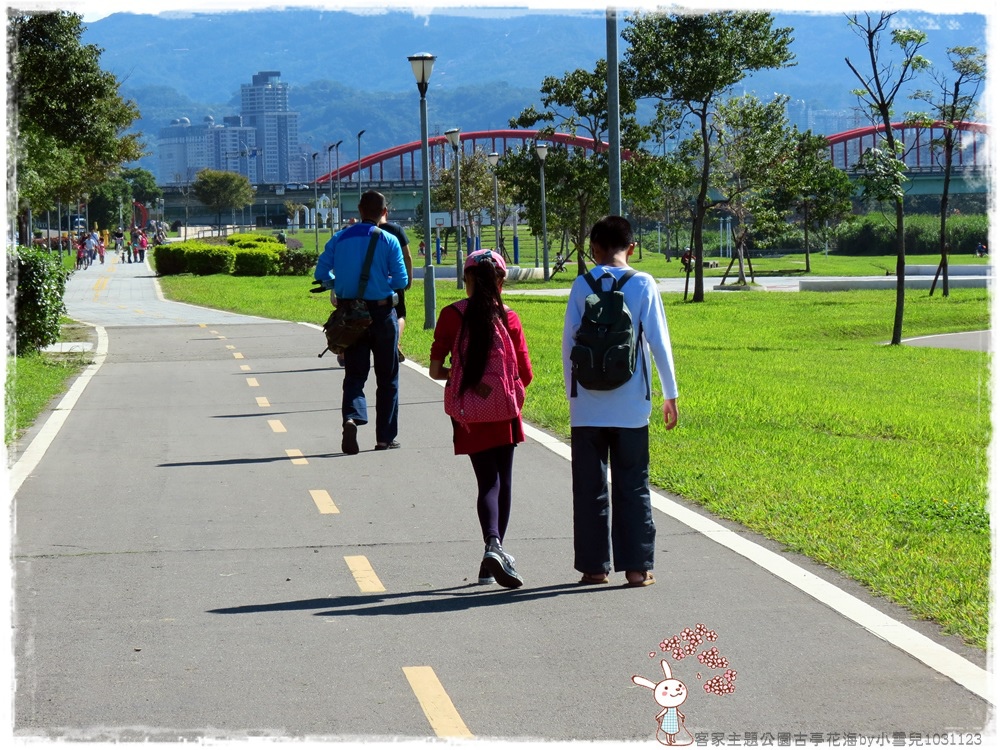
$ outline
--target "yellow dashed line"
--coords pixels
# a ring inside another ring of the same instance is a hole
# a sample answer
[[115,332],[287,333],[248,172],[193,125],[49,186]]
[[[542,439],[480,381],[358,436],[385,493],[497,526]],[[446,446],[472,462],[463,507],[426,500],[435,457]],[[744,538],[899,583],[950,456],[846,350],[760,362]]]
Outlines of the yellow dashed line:
[[247,385],[250,387],[259,387],[259,384],[256,378],[252,377],[248,377],[247,379],[246,377]]
[[403,667],[404,673],[420,705],[432,728],[438,737],[451,737],[472,738],[473,736],[464,723],[433,669],[427,665],[416,667]]
[[339,514],[339,510],[326,490],[309,490],[310,494],[318,510],[322,514]]
[[242,359],[244,358],[243,354],[238,352],[234,352],[233,355],[235,359]]
[[96,303],[99,299],[101,293],[107,288],[108,282],[108,277],[105,276],[98,278],[94,285],[94,300]]
[[256,400],[258,407],[266,408],[270,406],[269,400],[265,397],[257,397]]
[[345,560],[355,579],[360,590],[367,593],[384,592],[386,590],[372,568],[367,558],[359,555],[360,556],[345,556]]
[[[207,326],[207,324],[201,323],[197,325],[201,328],[206,328]],[[213,332],[214,334],[214,331]]]
[[268,424],[271,428],[274,433],[286,433],[287,431],[280,420],[268,420]]
[[294,465],[304,465],[308,464],[308,460],[303,455],[301,451],[297,449],[286,449],[286,454]]
[[240,366],[241,371],[250,371],[251,367],[245,364]]
[[226,345],[226,349],[232,350],[236,348],[235,345]]

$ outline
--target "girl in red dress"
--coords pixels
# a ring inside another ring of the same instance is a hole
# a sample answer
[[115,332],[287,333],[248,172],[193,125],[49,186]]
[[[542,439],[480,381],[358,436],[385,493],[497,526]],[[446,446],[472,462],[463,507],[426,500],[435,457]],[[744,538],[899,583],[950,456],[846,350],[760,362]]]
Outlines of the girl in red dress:
[[[507,329],[513,346],[519,380],[526,387],[532,379],[532,368],[520,320],[515,312],[502,303],[501,292],[507,271],[503,256],[491,250],[485,249],[470,253],[464,267],[464,281],[468,299],[443,308],[437,321],[430,357],[430,374],[433,379],[448,380],[451,369],[444,364],[448,354],[452,364],[460,354],[463,365],[463,387],[474,387],[480,382],[493,346],[497,319]],[[479,574],[479,583],[497,583],[508,588],[518,588],[523,582],[514,565],[514,560],[502,546],[510,515],[513,455],[515,445],[525,440],[521,418],[520,412],[512,419],[496,422],[461,423],[452,418],[455,455],[469,455],[478,484],[477,510],[486,547]]]

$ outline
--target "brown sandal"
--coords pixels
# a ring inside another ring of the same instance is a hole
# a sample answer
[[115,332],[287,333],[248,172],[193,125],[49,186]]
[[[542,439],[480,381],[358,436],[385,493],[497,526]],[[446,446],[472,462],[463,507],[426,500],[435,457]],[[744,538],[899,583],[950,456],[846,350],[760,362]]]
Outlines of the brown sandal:
[[[643,587],[655,584],[655,579],[651,571],[626,571],[626,579],[625,587]],[[638,574],[643,576],[643,578],[637,581],[632,581],[628,580],[629,574]]]
[[610,581],[606,573],[597,573],[591,574],[585,572],[579,582],[580,584],[589,585],[607,584]]

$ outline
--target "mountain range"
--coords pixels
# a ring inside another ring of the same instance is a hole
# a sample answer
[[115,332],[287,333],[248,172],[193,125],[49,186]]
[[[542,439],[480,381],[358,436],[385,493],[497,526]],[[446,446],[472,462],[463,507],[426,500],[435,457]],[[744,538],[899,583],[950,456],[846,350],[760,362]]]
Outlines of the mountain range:
[[[155,172],[157,132],[176,118],[186,116],[194,123],[211,114],[217,121],[239,112],[239,87],[259,71],[278,71],[290,87],[290,108],[300,113],[300,142],[308,149],[319,149],[335,140],[346,139],[341,156],[348,157],[357,132],[363,129],[365,153],[419,139],[419,99],[407,55],[428,51],[437,56],[427,96],[431,134],[456,126],[466,131],[503,127],[523,109],[538,102],[542,78],[592,66],[608,52],[604,11],[457,9],[425,15],[395,10],[364,13],[310,9],[291,9],[209,13],[175,12],[152,15],[119,12],[88,24],[82,40],[103,48],[102,65],[122,81],[122,95],[136,101],[142,115],[134,128],[143,132],[150,154],[138,164]],[[844,58],[863,64],[867,55],[864,43],[849,27],[844,14],[775,13],[775,26],[793,27],[794,67],[757,73],[739,88],[769,99],[774,92],[786,94],[803,109],[844,109],[857,105],[851,90],[858,85]],[[894,19],[898,26],[925,30],[930,38],[923,52],[938,69],[949,70],[946,49],[962,44],[986,49],[986,17],[979,14],[939,15],[901,10]],[[625,42],[619,39],[619,53],[624,54]],[[899,109],[919,108],[906,102]]]

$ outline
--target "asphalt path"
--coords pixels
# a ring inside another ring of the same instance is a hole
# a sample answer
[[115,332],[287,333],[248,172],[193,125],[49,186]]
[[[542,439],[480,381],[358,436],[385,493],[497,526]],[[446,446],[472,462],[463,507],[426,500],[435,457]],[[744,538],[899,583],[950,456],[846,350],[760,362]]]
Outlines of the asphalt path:
[[[14,628],[13,735],[19,738],[164,741],[261,737],[364,740],[451,737],[553,740],[653,741],[659,707],[632,675],[661,680],[661,657],[688,686],[684,725],[699,745],[789,739],[788,745],[853,737],[895,738],[993,736],[986,656],[821,566],[665,492],[656,493],[657,585],[626,589],[618,573],[609,586],[579,586],[572,565],[570,473],[567,445],[536,428],[516,451],[514,508],[507,543],[527,583],[517,591],[475,584],[482,547],[474,509],[475,485],[467,458],[454,456],[440,385],[409,361],[401,370],[400,450],[373,452],[373,428],[359,430],[360,455],[339,452],[341,371],[332,357],[316,358],[323,337],[315,326],[234,315],[163,301],[147,266],[107,262],[73,275],[65,295],[70,316],[94,324],[94,363],[14,450],[13,624]],[[704,640],[678,661],[660,644],[702,624]],[[735,670],[733,693],[706,693],[704,683],[725,681],[726,669]],[[727,665],[696,659],[714,646]]]

